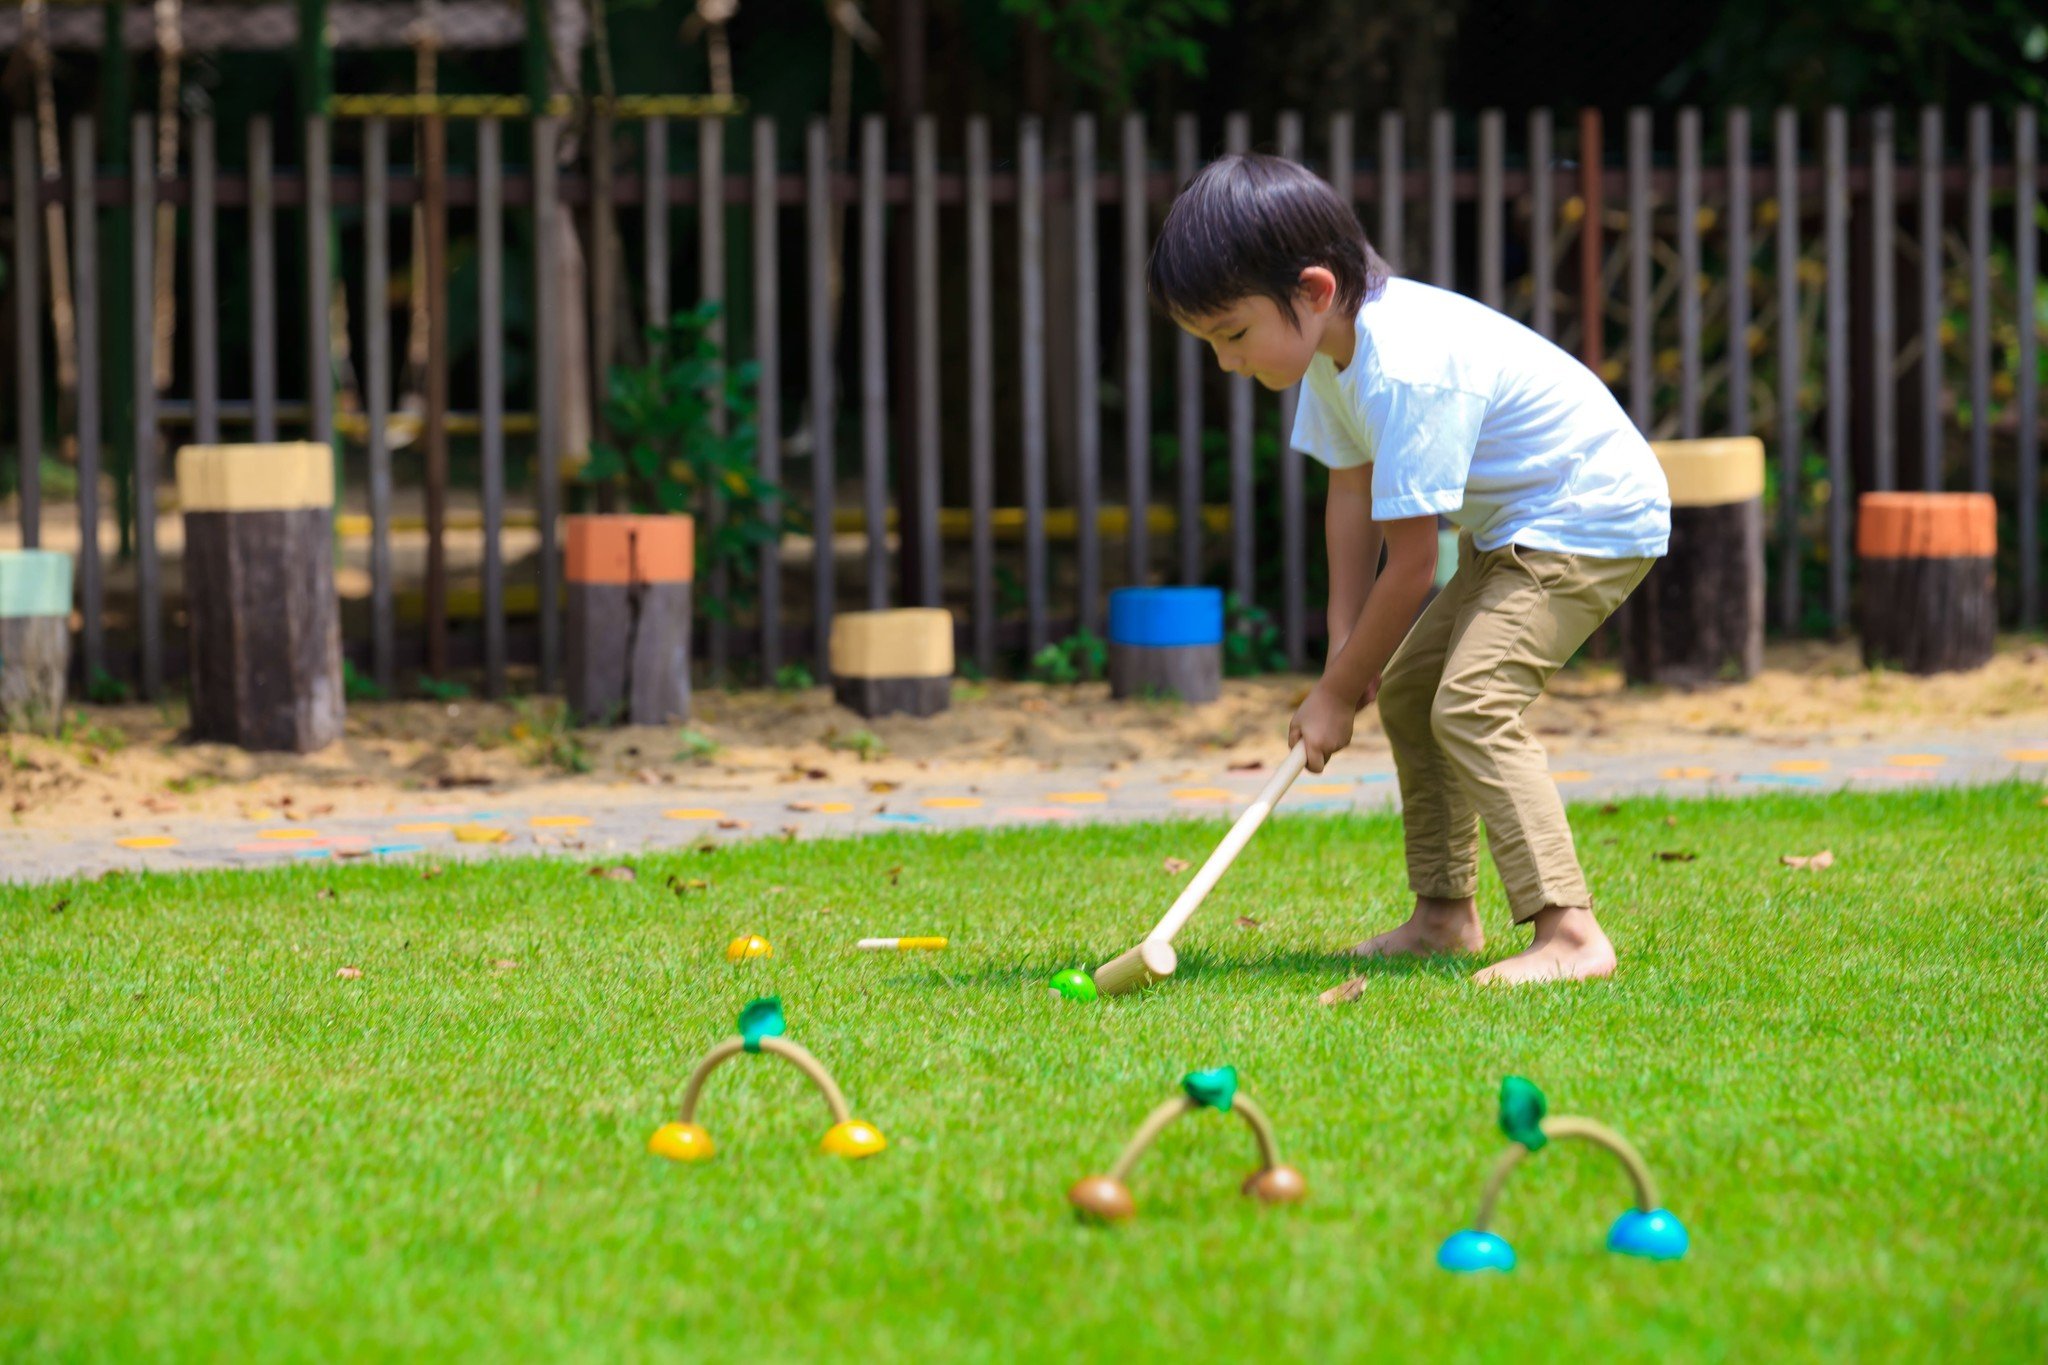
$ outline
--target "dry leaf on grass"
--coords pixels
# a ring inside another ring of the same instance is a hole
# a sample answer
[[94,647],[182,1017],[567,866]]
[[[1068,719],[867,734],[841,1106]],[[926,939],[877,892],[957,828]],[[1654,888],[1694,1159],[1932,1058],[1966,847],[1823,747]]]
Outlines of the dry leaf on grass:
[[336,973],[337,979],[344,979],[351,980],[360,978],[363,974],[360,968],[353,966],[342,966]]
[[1256,930],[1261,927],[1261,923],[1258,919],[1247,916],[1239,916],[1235,922],[1237,927],[1244,930]]
[[1681,851],[1667,850],[1657,852],[1656,857],[1659,861],[1668,862],[1690,862],[1696,860],[1698,855],[1691,851]]
[[904,869],[901,865],[889,868],[886,874],[892,887],[900,884],[900,877]]
[[682,895],[688,892],[709,890],[710,882],[705,878],[683,878],[672,874],[667,880],[666,885],[675,894]]
[[1361,976],[1352,979],[1319,995],[1318,1002],[1324,1005],[1333,1005],[1350,1002],[1363,994],[1368,984],[1368,977]]
[[424,868],[420,873],[420,880],[431,880],[439,877],[443,874],[443,870],[439,865]]
[[1824,850],[1811,856],[1789,855],[1781,855],[1780,863],[1791,868],[1806,870],[1821,870],[1832,866],[1834,862],[1832,850]]
[[788,842],[794,842],[798,838],[800,831],[798,826],[792,825],[783,825],[778,832],[781,838]]
[[637,873],[632,867],[623,865],[591,867],[588,871],[588,876],[619,882],[633,882],[637,880]]
[[1190,863],[1179,858],[1170,856],[1164,859],[1163,870],[1170,875],[1177,875],[1186,871],[1191,867]]
[[726,818],[717,821],[717,827],[722,830],[743,830],[749,827],[747,822],[736,818]]
[[493,964],[495,969],[501,972],[517,969],[519,965],[517,961],[510,959],[498,959]]
[[63,913],[70,904],[70,898],[61,898],[47,908],[47,912],[53,915]]
[[316,900],[327,901],[332,901],[337,899],[337,893],[331,888],[320,888],[315,895]]
[[894,781],[876,779],[878,780],[869,780],[866,784],[868,791],[873,794],[885,794],[892,793],[898,790],[901,784]]
[[1675,828],[1678,824],[1678,818],[1674,815],[1667,815],[1664,820],[1664,824],[1668,827]]

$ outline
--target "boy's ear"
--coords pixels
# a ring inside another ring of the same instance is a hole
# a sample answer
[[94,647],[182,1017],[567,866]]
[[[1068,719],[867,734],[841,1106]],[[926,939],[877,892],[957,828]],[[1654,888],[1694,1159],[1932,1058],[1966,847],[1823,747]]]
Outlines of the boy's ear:
[[1305,303],[1315,312],[1324,311],[1332,305],[1337,293],[1337,282],[1333,272],[1324,266],[1313,265],[1303,268],[1299,278],[1298,290]]

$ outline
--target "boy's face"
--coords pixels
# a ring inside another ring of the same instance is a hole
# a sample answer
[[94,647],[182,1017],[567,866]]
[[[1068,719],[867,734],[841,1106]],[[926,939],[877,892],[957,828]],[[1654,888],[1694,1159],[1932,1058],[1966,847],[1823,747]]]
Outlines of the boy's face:
[[1210,315],[1175,318],[1181,328],[1211,346],[1224,372],[1249,376],[1271,391],[1282,391],[1302,380],[1322,340],[1323,324],[1334,297],[1334,279],[1325,271],[1313,268],[1304,272],[1303,286],[1294,300],[1295,317],[1292,323],[1274,300],[1263,295],[1247,296]]

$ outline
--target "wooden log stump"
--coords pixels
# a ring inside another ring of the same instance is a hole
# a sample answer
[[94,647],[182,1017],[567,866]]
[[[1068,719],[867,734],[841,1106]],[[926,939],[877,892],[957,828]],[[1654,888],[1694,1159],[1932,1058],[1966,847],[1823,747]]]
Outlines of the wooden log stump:
[[1918,674],[1974,669],[1988,663],[1993,654],[1997,612],[1995,575],[1996,507],[1991,494],[1895,493],[1863,494],[1858,503],[1859,621],[1866,667],[1890,667]]
[[1764,517],[1764,446],[1754,437],[1652,443],[1671,489],[1672,525],[1668,553],[1651,570],[1631,599],[1632,620],[1625,634],[1624,669],[1628,682],[1697,685],[1750,679],[1762,668],[1765,598]]
[[61,725],[69,660],[72,561],[65,553],[35,549],[0,550],[0,726],[10,730],[54,734]]
[[954,665],[954,628],[951,612],[933,607],[835,614],[832,623],[829,651],[835,701],[862,716],[872,718],[900,712],[926,718],[949,709]]
[[677,515],[578,515],[567,519],[565,576],[568,584],[567,693],[570,709],[583,724],[677,725],[689,719],[694,527],[691,516]]
[[1220,695],[1223,669],[1224,602],[1221,589],[1210,587],[1147,587],[1118,589],[1110,594],[1109,635],[1109,674],[1113,698],[1173,696],[1194,704],[1212,702]]
[[333,453],[318,442],[183,447],[177,458],[177,479],[185,531],[185,582],[191,658],[191,737],[228,743],[250,750],[316,751],[341,738],[345,717],[338,604],[333,573]]

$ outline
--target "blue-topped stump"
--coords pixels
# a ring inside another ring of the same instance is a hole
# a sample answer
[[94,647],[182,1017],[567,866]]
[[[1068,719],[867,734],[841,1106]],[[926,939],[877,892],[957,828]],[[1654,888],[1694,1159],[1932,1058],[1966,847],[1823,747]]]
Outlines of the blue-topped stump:
[[1113,698],[1172,696],[1190,703],[1207,703],[1220,696],[1223,670],[1224,606],[1222,590],[1214,587],[1147,587],[1118,589],[1110,594],[1109,671]]
[[54,733],[61,722],[69,658],[72,564],[69,554],[35,549],[0,550],[0,725],[13,730]]

